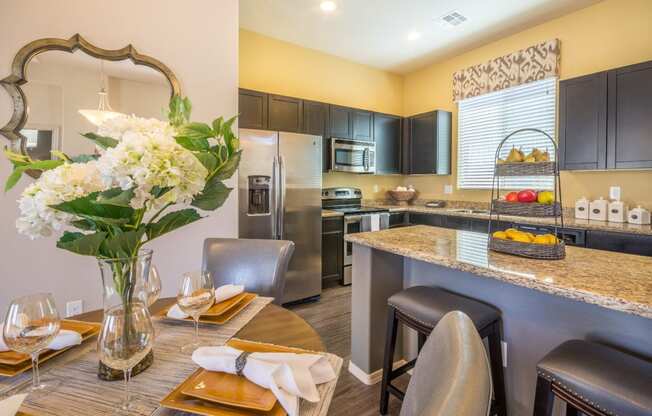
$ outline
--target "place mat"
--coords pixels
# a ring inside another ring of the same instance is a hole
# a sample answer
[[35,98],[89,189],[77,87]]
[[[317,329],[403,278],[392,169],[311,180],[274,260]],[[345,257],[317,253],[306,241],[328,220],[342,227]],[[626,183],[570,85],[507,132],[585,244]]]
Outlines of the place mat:
[[[321,400],[316,403],[312,403],[305,400],[300,401],[299,416],[326,416],[328,412],[343,363],[343,359],[333,354],[322,352],[318,352],[280,346],[276,346],[288,351],[289,352],[308,352],[325,356],[335,371],[336,376],[331,382],[320,384],[317,387]],[[193,416],[196,414],[161,407],[151,415],[153,416]],[[257,343],[233,338],[226,343],[235,348],[246,348],[248,344],[260,345],[264,349],[271,344]],[[248,410],[242,409],[242,414],[259,414]],[[233,408],[233,415],[239,415],[238,408]]]
[[[113,415],[116,407],[123,397],[123,383],[119,381],[110,382],[97,379],[98,356],[95,343],[87,343],[86,348],[78,348],[51,360],[43,368],[44,375],[62,380],[61,385],[51,393],[32,399],[28,396],[20,409],[31,414],[58,416],[66,414]],[[194,325],[184,321],[177,322],[155,318],[153,320],[157,335],[154,347],[154,364],[144,372],[132,378],[131,391],[135,406],[130,412],[131,415],[150,416],[159,406],[159,401],[197,369],[189,354],[180,352],[180,347],[194,338]],[[214,345],[223,345],[231,338],[273,299],[266,297],[258,297],[229,322],[221,326],[200,324],[200,341]],[[0,392],[10,389],[17,385],[29,382],[28,373],[17,377],[0,381]]]

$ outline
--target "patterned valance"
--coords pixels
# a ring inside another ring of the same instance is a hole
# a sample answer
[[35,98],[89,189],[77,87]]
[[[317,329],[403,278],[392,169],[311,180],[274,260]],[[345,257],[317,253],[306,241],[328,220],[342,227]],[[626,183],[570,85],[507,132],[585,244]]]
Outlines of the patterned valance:
[[546,78],[559,76],[560,43],[559,39],[553,39],[501,57],[453,73],[453,100],[456,101]]

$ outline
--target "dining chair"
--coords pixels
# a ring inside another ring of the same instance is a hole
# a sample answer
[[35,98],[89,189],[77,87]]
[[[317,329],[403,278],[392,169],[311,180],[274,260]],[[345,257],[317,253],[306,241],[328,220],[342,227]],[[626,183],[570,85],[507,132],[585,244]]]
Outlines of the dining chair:
[[420,351],[406,393],[399,416],[487,416],[491,408],[492,384],[490,364],[482,341],[472,320],[461,311],[453,311],[446,314],[435,327]]
[[202,266],[204,270],[211,272],[216,287],[231,283],[244,285],[246,291],[274,298],[274,303],[280,305],[282,300],[285,286],[285,276],[295,245],[292,241],[278,240],[250,239],[209,238],[204,241]]

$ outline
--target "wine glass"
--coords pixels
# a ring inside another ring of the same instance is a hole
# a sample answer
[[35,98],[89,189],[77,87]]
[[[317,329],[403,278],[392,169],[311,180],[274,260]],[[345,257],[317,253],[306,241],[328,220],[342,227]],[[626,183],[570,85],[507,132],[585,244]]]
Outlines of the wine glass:
[[195,338],[193,343],[184,345],[181,349],[184,352],[191,352],[200,346],[199,335],[199,319],[200,315],[208,310],[213,305],[215,297],[213,281],[210,272],[206,271],[183,273],[180,283],[177,298],[177,303],[182,312],[192,317],[195,323]]
[[60,328],[60,318],[51,294],[42,293],[17,298],[11,302],[4,322],[3,333],[4,340],[8,348],[31,356],[33,373],[32,385],[30,389],[32,392],[44,389],[47,385],[41,383],[39,375],[38,360],[40,352],[46,348],[59,332]]
[[122,403],[118,411],[127,415],[131,407],[130,392],[129,385],[132,368],[144,358],[151,351],[154,339],[154,330],[147,307],[143,302],[135,302],[129,304],[116,306],[105,312],[102,327],[98,339],[98,350],[101,361],[109,367],[124,371],[124,395]]
[[147,299],[147,306],[151,306],[159,297],[162,289],[162,285],[159,272],[155,265],[151,265],[145,290]]

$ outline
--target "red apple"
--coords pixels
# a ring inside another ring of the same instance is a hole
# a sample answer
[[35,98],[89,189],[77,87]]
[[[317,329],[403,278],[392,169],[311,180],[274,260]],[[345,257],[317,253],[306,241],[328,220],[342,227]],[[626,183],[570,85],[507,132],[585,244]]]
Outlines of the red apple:
[[518,202],[518,192],[509,192],[505,197],[506,201],[511,202]]
[[527,203],[534,202],[537,200],[537,192],[533,190],[529,189],[528,189],[520,191],[517,195],[517,198],[519,202]]

